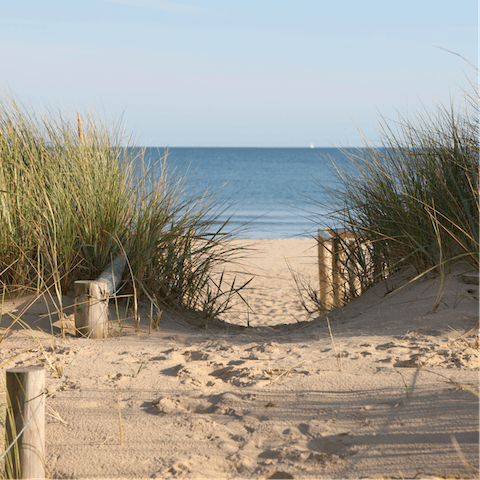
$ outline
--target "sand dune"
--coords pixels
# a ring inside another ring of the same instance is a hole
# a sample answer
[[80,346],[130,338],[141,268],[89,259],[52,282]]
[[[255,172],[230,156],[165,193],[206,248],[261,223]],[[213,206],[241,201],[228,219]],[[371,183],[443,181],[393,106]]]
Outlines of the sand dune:
[[[2,368],[45,363],[50,390],[58,381],[58,377],[70,365],[58,387],[47,398],[47,474],[59,478],[478,478],[478,460],[478,286],[463,283],[461,270],[450,271],[442,285],[438,278],[422,279],[397,290],[407,279],[400,274],[329,315],[334,343],[324,317],[298,322],[306,317],[295,294],[286,259],[293,268],[315,283],[317,273],[315,242],[307,240],[256,240],[256,250],[248,262],[260,272],[247,296],[253,310],[248,314],[238,306],[219,320],[210,324],[208,330],[197,327],[193,317],[164,312],[159,329],[149,333],[145,320],[136,334],[127,321],[120,332],[118,321],[111,324],[111,338],[86,341],[69,335],[52,340],[48,334],[36,333],[45,351],[22,329],[11,332],[0,347],[3,360],[19,355]],[[33,327],[49,325],[46,301],[37,301],[23,317]],[[4,311],[19,311],[21,301],[5,303]],[[1,325],[4,329],[12,317],[3,315]],[[120,407],[123,445],[120,439]],[[67,322],[74,316],[67,310]]]

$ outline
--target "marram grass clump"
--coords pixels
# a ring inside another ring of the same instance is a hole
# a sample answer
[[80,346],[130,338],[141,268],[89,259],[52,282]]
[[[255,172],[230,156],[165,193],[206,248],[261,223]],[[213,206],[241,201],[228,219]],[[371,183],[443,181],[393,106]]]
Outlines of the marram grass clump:
[[[338,189],[326,191],[335,210],[322,223],[343,247],[339,259],[346,277],[353,275],[363,287],[352,292],[345,288],[344,302],[400,268],[411,267],[420,275],[427,272],[448,269],[452,264],[460,263],[477,270],[479,265],[479,145],[478,96],[475,88],[474,94],[465,96],[465,101],[459,105],[440,106],[433,112],[426,111],[414,117],[400,117],[395,123],[382,119],[380,127],[381,144],[373,146],[369,144],[353,153],[349,151],[343,152],[349,161],[345,169],[331,163],[339,185]],[[354,241],[344,241],[344,231],[354,235]]]
[[238,251],[227,246],[230,235],[224,233],[225,227],[217,222],[223,206],[216,201],[214,193],[189,191],[185,177],[177,176],[174,169],[167,167],[167,152],[160,156],[156,165],[147,164],[143,149],[124,147],[132,143],[132,138],[122,136],[121,125],[107,125],[92,115],[79,116],[47,111],[37,115],[17,103],[11,95],[4,95],[0,100],[0,288],[9,296],[52,288],[59,297],[79,279],[94,279],[118,254],[127,253],[128,263],[124,276],[124,292],[147,298],[156,305],[165,304],[175,308],[195,309],[214,315],[227,308],[231,297],[240,290],[241,286],[219,284],[211,273],[235,258]]

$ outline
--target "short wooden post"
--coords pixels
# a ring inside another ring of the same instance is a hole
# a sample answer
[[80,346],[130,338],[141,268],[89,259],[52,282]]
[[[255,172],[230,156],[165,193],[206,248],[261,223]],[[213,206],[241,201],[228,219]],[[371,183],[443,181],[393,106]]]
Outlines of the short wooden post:
[[5,466],[7,477],[18,479],[45,479],[45,371],[43,366],[34,366],[6,370],[6,381],[8,408],[5,433],[6,448],[8,448],[21,430],[26,427],[16,443],[7,454]]
[[96,339],[108,337],[108,304],[107,283],[95,281],[75,281],[75,327],[77,336],[87,336],[91,333],[90,338]]
[[[341,301],[343,303],[345,294],[347,291],[350,298],[354,298],[361,290],[361,282],[355,272],[359,272],[359,266],[358,259],[361,254],[361,245],[355,244],[356,238],[355,234],[353,232],[343,231],[340,235],[343,244],[341,253],[342,257],[342,262],[345,266],[344,272],[342,274],[341,283],[342,287],[341,296],[342,294]],[[356,248],[360,249],[355,252]]]
[[343,287],[341,267],[340,257],[341,251],[340,239],[336,236],[332,236],[332,283],[333,305],[337,309],[342,303]]
[[77,336],[87,336],[92,332],[90,337],[95,339],[108,337],[108,299],[116,290],[121,280],[126,262],[125,255],[118,255],[105,269],[95,281],[75,281],[75,324]]
[[319,228],[318,233],[318,257],[319,279],[319,293],[320,301],[323,307],[327,309],[329,308],[329,295],[331,287],[327,270],[327,262],[328,250],[326,245],[328,241]]

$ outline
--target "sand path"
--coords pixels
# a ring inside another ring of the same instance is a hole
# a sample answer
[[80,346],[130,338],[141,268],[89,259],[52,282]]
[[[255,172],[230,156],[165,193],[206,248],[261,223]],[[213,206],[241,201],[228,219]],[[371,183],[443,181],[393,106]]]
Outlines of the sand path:
[[[44,350],[23,330],[12,331],[1,345],[2,361],[19,355],[1,369],[41,363],[46,365],[48,387],[54,386],[63,370],[74,360],[58,388],[47,398],[47,473],[54,478],[472,478],[478,477],[479,418],[478,387],[478,287],[462,283],[461,271],[451,272],[445,280],[441,301],[434,309],[440,284],[436,279],[420,280],[394,293],[386,293],[405,282],[401,276],[377,286],[330,317],[335,344],[330,337],[324,316],[304,324],[291,318],[302,312],[291,292],[284,256],[305,262],[306,241],[284,241],[265,241],[266,254],[257,262],[264,272],[250,298],[257,308],[256,327],[245,328],[237,315],[235,324],[221,326],[214,321],[206,331],[193,324],[193,317],[164,313],[159,330],[142,329],[136,334],[127,322],[120,333],[117,323],[112,324],[112,338],[86,342],[69,334],[64,339],[37,332]],[[22,316],[33,328],[48,320],[48,308],[40,300]],[[290,324],[276,326],[268,325],[267,316],[275,320],[289,316]],[[19,302],[4,304],[4,310],[19,311]],[[305,265],[306,274],[315,275],[316,263]],[[2,328],[12,317],[3,315]]]

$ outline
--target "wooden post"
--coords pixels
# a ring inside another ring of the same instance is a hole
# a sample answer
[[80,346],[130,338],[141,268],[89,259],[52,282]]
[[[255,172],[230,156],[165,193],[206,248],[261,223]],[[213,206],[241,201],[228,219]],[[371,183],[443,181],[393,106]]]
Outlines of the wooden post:
[[[341,301],[343,305],[345,292],[348,292],[350,298],[354,298],[361,289],[360,279],[355,274],[359,266],[358,260],[356,255],[361,255],[360,251],[356,254],[354,250],[355,246],[352,250],[352,242],[348,240],[356,240],[355,233],[344,230],[340,234],[342,241],[342,248],[340,253],[342,262],[340,263],[345,266],[344,272],[341,275]],[[356,248],[361,248],[361,245],[356,245]]]
[[89,281],[75,281],[75,327],[77,336],[88,336],[92,331],[90,338],[96,339],[108,337],[108,301],[107,282]]
[[5,433],[6,445],[7,449],[21,430],[27,426],[18,439],[18,443],[11,448],[7,455],[5,465],[7,478],[26,479],[45,479],[45,372],[44,367],[33,366],[6,370],[7,401],[9,406],[7,415]]
[[95,281],[75,281],[75,324],[77,336],[88,336],[93,329],[94,330],[90,337],[95,339],[108,337],[108,297],[115,292],[121,280],[126,262],[124,255],[119,255],[115,260],[110,263]]
[[319,279],[319,294],[321,303],[324,308],[327,309],[330,307],[330,302],[331,284],[329,281],[329,277],[327,267],[327,258],[329,254],[327,246],[328,241],[321,232],[320,228],[318,231],[318,257]]
[[333,304],[334,307],[337,308],[342,304],[341,300],[343,292],[342,287],[340,253],[341,255],[340,241],[337,236],[332,236],[332,282]]

